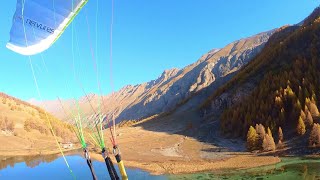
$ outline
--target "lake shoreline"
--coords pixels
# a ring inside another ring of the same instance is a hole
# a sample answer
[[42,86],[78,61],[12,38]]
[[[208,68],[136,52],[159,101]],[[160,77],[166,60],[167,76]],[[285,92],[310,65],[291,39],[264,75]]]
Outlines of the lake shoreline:
[[[124,163],[126,167],[142,169],[154,175],[161,175],[168,174],[166,175],[187,174],[205,172],[217,172],[227,170],[248,169],[263,166],[276,164],[282,161],[279,157],[271,156],[267,156],[248,153],[236,153],[235,151],[233,157],[228,157],[218,160],[191,160],[193,161],[181,160],[157,161],[153,162],[141,160],[135,161],[123,159]],[[9,152],[0,152],[1,157],[31,156],[52,155],[56,154],[61,156],[60,150],[27,150],[14,150]],[[100,154],[92,150],[91,149],[90,155],[93,159],[104,163],[104,160]],[[75,154],[79,154],[80,149],[69,149],[63,151],[65,155]],[[111,158],[114,164],[117,165],[113,156]]]
[[[0,150],[0,156],[6,157],[21,156],[32,156],[49,155],[53,155],[58,154],[56,155],[61,155],[61,151],[57,149],[58,150],[43,150],[45,149],[39,150],[35,149],[29,150],[31,149],[27,149],[23,150],[7,150],[9,151]],[[69,154],[75,151],[79,151],[80,147],[79,149],[75,148],[73,149],[63,149],[63,153],[65,154]]]
[[[140,127],[127,127],[118,129],[118,142],[122,158],[126,167],[138,168],[149,172],[154,175],[171,174],[187,174],[191,173],[220,171],[232,169],[246,169],[279,163],[281,160],[278,156],[246,152],[239,148],[239,144],[228,140],[219,139],[220,145],[214,145],[210,143],[201,142],[197,139],[177,134],[171,134],[163,132],[151,131],[146,130]],[[22,149],[0,150],[0,155],[7,156],[38,155],[47,155],[54,154],[61,155],[60,150],[52,147],[46,147],[30,149]],[[90,157],[95,160],[104,161],[98,149],[93,146],[89,146]],[[82,156],[82,151],[79,144],[75,144],[73,149],[62,149],[66,155],[71,154],[75,151]],[[111,153],[111,159],[115,164],[115,159]],[[229,148],[225,148],[227,144]],[[109,152],[112,150],[107,148]]]
[[[276,164],[282,161],[281,160],[280,157],[270,156],[263,156],[245,153],[241,154],[237,153],[235,156],[218,160],[208,160],[186,161],[182,161],[176,160],[177,161],[160,162],[153,162],[137,161],[133,161],[123,160],[126,167],[137,168],[147,171],[153,175],[168,175],[187,174],[205,172],[217,172],[227,170],[247,169],[264,166]],[[91,157],[96,160],[100,161],[104,161],[101,155],[96,153],[91,153]],[[112,156],[112,161],[116,164]]]
[[[180,161],[147,163],[143,162],[124,161],[127,171],[128,176],[132,178],[144,179],[148,176],[148,179],[186,179],[259,179],[271,178],[292,179],[317,179],[320,177],[318,171],[320,164],[319,156],[297,156],[281,157],[266,156],[260,153],[256,154],[240,153],[232,157],[215,161],[182,162]],[[2,169],[2,174],[0,171],[0,176],[10,178],[14,177],[18,179],[19,175],[17,176],[15,172],[21,173],[21,168],[28,168],[28,174],[25,174],[26,177],[32,177],[39,174],[39,169],[51,167],[56,172],[63,173],[55,177],[58,179],[67,177],[71,178],[71,175],[66,168],[61,154],[54,154],[52,155],[38,155],[34,157],[30,156],[23,157],[23,156],[0,157]],[[84,170],[87,166],[80,150],[76,149],[77,152],[66,152],[68,162],[76,176],[81,177],[86,177],[86,179],[91,179],[91,175],[88,170]],[[94,151],[94,149],[90,149],[90,154],[94,163],[94,169],[99,174],[99,178],[107,176],[106,168],[102,156]],[[170,163],[171,168],[164,172]],[[273,161],[278,158],[281,161]],[[8,170],[12,174],[8,176]],[[46,170],[44,176],[47,177]],[[15,165],[16,163],[21,165]]]

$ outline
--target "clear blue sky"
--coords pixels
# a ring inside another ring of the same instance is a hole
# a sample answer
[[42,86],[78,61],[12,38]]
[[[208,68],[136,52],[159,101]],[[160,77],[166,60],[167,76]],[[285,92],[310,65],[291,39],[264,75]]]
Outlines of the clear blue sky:
[[[217,0],[115,0],[115,13],[113,55],[113,78],[116,91],[128,84],[136,84],[155,79],[166,69],[177,67],[181,68],[196,61],[201,55],[214,48],[220,48],[231,42],[241,38],[246,37],[287,24],[294,24],[304,19],[313,9],[319,5],[320,0],[270,0],[266,1],[248,0],[235,1]],[[96,6],[97,0],[89,0],[89,2],[76,18],[74,22],[74,28],[78,31],[75,35],[79,40],[80,56],[75,46],[76,53],[75,64],[85,91],[94,93],[98,93],[97,83],[87,35],[87,26],[85,22],[85,10],[89,18],[92,41],[96,49],[96,32],[98,33],[97,46],[99,74],[103,94],[110,93],[109,56],[109,37],[111,0],[99,0],[98,25],[96,29],[95,22]],[[43,99],[54,99],[58,96],[64,98],[78,97],[83,95],[80,87],[73,75],[72,64],[72,36],[71,25],[51,48],[43,53],[45,66],[39,55],[32,57],[34,67]],[[32,76],[30,65],[27,57],[16,54],[5,47],[8,40],[11,23],[15,8],[16,0],[7,0],[2,3],[0,14],[1,27],[0,32],[0,91],[25,100],[32,98],[39,99]]]

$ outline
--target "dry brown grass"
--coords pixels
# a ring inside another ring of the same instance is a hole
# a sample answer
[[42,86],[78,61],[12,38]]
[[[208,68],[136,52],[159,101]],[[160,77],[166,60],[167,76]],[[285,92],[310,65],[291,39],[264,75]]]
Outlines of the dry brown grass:
[[[0,146],[0,155],[4,154],[9,153],[14,150],[30,152],[28,151],[39,150],[39,151],[45,149],[54,151],[58,149],[58,147],[51,133],[50,128],[48,122],[49,119],[52,125],[54,130],[58,137],[58,141],[65,141],[60,137],[70,137],[70,138],[74,137],[74,133],[71,130],[71,126],[61,122],[50,114],[47,113],[42,109],[20,100],[10,96],[0,93],[0,118],[5,119],[14,124],[13,128],[7,131],[0,131],[0,143],[5,146]],[[27,132],[25,127],[26,121],[32,122],[32,123]],[[41,126],[41,128],[36,128]]]

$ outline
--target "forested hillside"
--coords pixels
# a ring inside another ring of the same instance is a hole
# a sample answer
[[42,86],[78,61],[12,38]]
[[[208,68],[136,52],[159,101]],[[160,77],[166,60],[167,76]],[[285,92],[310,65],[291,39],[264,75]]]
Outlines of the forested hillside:
[[[18,99],[10,96],[0,92],[0,137],[19,137],[25,139],[31,139],[48,137],[53,138],[53,133],[58,137],[64,140],[68,141],[75,138],[72,125],[63,122],[51,115],[50,113],[46,112],[40,108]],[[52,132],[50,126],[52,126]]]
[[230,103],[222,103],[224,111],[221,116],[221,129],[224,134],[231,137],[245,137],[248,133],[249,127],[257,124],[261,124],[265,127],[270,129],[276,135],[280,126],[284,132],[294,131],[296,135],[302,135],[318,127],[315,123],[318,122],[319,112],[318,110],[320,103],[320,20],[319,15],[320,11],[318,7],[304,22],[301,26],[286,26],[281,28],[271,36],[263,51],[246,66],[230,81],[220,88],[206,101],[202,107],[204,109],[209,109],[215,99],[220,98],[227,93],[231,96],[239,93],[239,89],[245,85],[250,84],[252,88],[248,90],[247,96],[239,98],[240,100]]

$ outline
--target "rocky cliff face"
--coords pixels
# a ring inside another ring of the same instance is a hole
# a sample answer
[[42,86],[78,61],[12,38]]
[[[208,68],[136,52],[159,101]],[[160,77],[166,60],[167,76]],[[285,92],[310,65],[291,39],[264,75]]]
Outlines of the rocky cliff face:
[[[194,98],[199,98],[194,95],[210,86],[215,87],[214,84],[218,82],[223,84],[226,76],[233,76],[233,74],[246,64],[261,51],[267,41],[274,31],[268,31],[251,37],[239,40],[229,44],[225,47],[221,49],[214,49],[203,55],[199,60],[194,63],[189,65],[182,69],[175,69],[165,70],[158,79],[146,83],[135,85],[128,85],[116,92],[103,97],[104,104],[103,111],[109,116],[115,118],[117,122],[124,120],[139,120],[154,115],[172,111],[186,102]],[[89,107],[87,98],[82,98],[81,106],[86,115],[93,115],[93,110]],[[97,101],[101,98],[95,95],[90,95],[90,101],[94,109],[98,109]],[[47,108],[47,110],[63,118],[63,114],[59,108]],[[54,102],[46,102],[46,107],[53,107]],[[72,107],[72,100],[64,100],[68,105]],[[193,105],[198,107],[198,104]],[[211,88],[210,91],[215,90]]]

